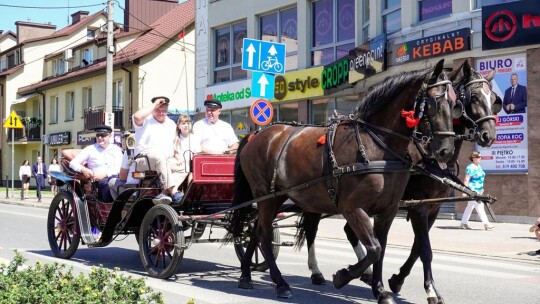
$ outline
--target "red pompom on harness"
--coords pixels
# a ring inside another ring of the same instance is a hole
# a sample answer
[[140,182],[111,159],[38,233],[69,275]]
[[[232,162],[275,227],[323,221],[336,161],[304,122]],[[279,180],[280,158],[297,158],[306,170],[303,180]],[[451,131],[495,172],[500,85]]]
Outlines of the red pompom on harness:
[[413,128],[417,126],[420,120],[420,117],[416,118],[414,118],[414,114],[415,114],[414,110],[410,111],[401,110],[401,115],[405,120],[408,128]]
[[320,137],[319,138],[317,141],[318,144],[320,145],[324,145],[326,142],[326,134],[325,134]]
[[247,141],[250,142],[255,134],[250,134],[248,137]]

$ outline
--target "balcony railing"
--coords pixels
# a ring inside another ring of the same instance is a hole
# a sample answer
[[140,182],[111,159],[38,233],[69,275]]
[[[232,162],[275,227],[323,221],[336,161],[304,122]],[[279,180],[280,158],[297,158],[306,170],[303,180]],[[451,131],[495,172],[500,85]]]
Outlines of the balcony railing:
[[[14,129],[13,135],[15,141],[41,141],[41,121],[36,118],[31,118],[27,121],[23,121],[23,129]],[[9,129],[7,133],[8,137],[8,141],[12,141],[12,133]]]
[[[90,131],[94,130],[98,126],[104,124],[105,120],[105,109],[103,105],[98,107],[94,107],[85,109],[84,114],[84,127],[85,131]],[[113,107],[114,119],[114,128],[124,130],[124,124],[123,120],[124,112],[124,107]]]

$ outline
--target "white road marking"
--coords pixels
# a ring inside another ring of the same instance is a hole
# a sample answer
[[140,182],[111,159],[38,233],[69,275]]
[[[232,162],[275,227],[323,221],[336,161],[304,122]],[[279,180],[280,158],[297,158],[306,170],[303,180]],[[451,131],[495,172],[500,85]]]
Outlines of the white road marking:
[[47,217],[48,216],[35,215],[26,213],[16,212],[1,210],[0,209],[0,213],[4,213],[17,215],[33,217],[37,218],[46,219]]

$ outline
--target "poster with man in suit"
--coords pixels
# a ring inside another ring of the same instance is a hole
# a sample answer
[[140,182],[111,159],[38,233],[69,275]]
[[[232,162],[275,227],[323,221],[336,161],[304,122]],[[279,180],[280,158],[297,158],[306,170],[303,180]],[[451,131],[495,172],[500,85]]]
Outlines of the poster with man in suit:
[[519,84],[519,78],[516,72],[511,74],[510,81],[511,86],[507,88],[504,95],[503,104],[503,108],[507,114],[526,113],[527,101],[527,90],[526,86]]

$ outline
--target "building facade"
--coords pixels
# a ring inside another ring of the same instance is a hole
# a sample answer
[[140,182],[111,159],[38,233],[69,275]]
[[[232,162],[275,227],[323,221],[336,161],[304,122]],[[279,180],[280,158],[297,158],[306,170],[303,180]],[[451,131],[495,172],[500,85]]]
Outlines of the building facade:
[[[242,69],[243,39],[247,38],[286,44],[285,73],[274,77],[274,98],[270,99],[274,109],[273,121],[296,121],[304,123],[322,123],[335,113],[346,114],[354,110],[358,102],[372,86],[388,76],[404,71],[425,69],[444,57],[446,70],[456,69],[467,59],[484,76],[493,68],[498,72],[492,89],[503,98],[510,83],[511,74],[519,76],[519,83],[527,87],[527,107],[524,113],[507,109],[499,115],[497,141],[488,149],[481,149],[486,167],[486,192],[497,197],[499,201],[492,206],[499,219],[504,221],[527,222],[540,215],[539,191],[537,185],[540,180],[540,163],[533,157],[540,149],[537,132],[534,126],[540,113],[538,106],[538,70],[540,66],[534,59],[539,53],[540,41],[526,38],[537,37],[540,26],[540,8],[536,1],[480,0],[455,1],[449,0],[279,0],[273,1],[197,0],[196,11],[196,108],[203,109],[203,101],[208,97],[219,99],[224,104],[222,118],[230,122],[240,137],[257,128],[250,118],[250,105],[258,98],[253,95],[253,73]],[[461,178],[471,152],[481,148],[467,142],[460,155]],[[458,203],[449,207],[451,212],[459,216],[466,204]],[[510,12],[508,16],[498,17],[501,10]]]

